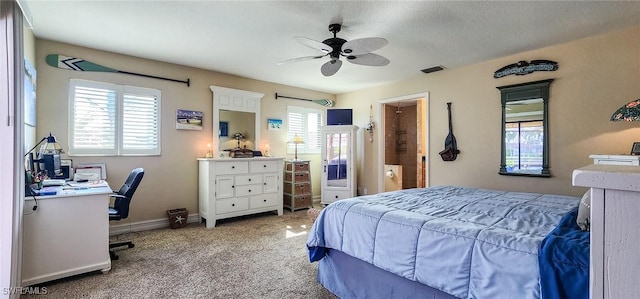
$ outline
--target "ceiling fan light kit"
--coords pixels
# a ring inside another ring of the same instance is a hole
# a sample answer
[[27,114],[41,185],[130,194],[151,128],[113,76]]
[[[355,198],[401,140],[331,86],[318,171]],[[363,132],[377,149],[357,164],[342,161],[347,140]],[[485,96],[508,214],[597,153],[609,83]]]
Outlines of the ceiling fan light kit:
[[325,76],[332,76],[339,70],[342,65],[341,56],[351,63],[368,66],[383,66],[389,64],[389,60],[381,55],[370,53],[385,46],[388,42],[386,39],[378,37],[362,38],[349,41],[337,37],[337,33],[341,31],[341,24],[330,24],[329,31],[333,33],[333,38],[328,38],[321,42],[304,37],[295,37],[299,42],[308,47],[321,51],[324,55],[300,57],[279,62],[278,65],[322,58],[326,56],[330,56],[330,61],[323,64],[321,68],[321,73]]

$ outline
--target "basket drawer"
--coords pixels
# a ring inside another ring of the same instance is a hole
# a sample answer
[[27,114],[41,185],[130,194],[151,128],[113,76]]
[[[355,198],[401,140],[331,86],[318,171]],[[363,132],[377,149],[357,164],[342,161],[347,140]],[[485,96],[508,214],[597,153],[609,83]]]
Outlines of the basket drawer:
[[[301,173],[295,173],[295,183],[308,182],[309,182],[309,173],[307,172],[303,172]],[[294,180],[294,176],[292,172],[285,172],[285,176],[284,180],[287,181],[293,182]]]
[[294,194],[298,195],[299,194],[310,194],[311,192],[311,185],[307,183],[301,184],[293,184],[285,181],[284,186],[284,193]]
[[307,161],[303,162],[286,162],[286,164],[285,169],[288,171],[294,171],[292,170],[299,171],[309,171],[309,162],[305,162]]
[[283,202],[284,206],[286,206],[292,209],[305,208],[311,207],[312,205],[312,195],[310,194],[296,196],[294,197],[290,195],[286,194],[284,194],[283,198],[284,198]]

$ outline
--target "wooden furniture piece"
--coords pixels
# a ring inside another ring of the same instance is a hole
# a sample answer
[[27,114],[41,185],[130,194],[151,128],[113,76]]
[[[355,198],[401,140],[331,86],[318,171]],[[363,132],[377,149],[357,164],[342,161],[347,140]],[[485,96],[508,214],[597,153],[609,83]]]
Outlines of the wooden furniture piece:
[[321,194],[321,204],[325,205],[341,199],[355,197],[357,192],[356,177],[356,140],[358,127],[354,125],[336,125],[332,126],[324,126],[320,128],[322,135],[321,157],[322,161]]
[[285,160],[284,163],[284,207],[289,208],[292,212],[299,209],[308,208],[312,208],[312,192],[310,174],[310,162],[305,160]]
[[206,220],[206,228],[215,228],[216,220],[226,218],[277,210],[278,215],[283,215],[282,190],[282,178],[283,158],[254,157],[256,158],[198,158],[199,164],[199,214],[202,222]]
[[640,286],[637,282],[637,271],[640,267],[640,257],[637,252],[640,247],[640,235],[636,221],[640,212],[640,167],[625,165],[611,165],[594,164],[573,171],[573,186],[591,187],[590,259],[590,295],[592,299],[611,298],[635,298],[640,292]]
[[590,155],[589,157],[593,159],[595,164],[618,165],[629,165],[640,166],[640,156],[624,155]]
[[[109,218],[107,213],[109,206],[109,195],[113,193],[106,182],[98,184],[93,184],[89,187],[74,190],[67,186],[57,188],[57,195],[43,196],[37,196],[37,202],[31,197],[25,198],[24,205],[22,253],[22,286],[28,286],[88,272],[99,270],[106,274],[111,268],[111,262],[109,254]],[[37,206],[36,210],[32,209]]]

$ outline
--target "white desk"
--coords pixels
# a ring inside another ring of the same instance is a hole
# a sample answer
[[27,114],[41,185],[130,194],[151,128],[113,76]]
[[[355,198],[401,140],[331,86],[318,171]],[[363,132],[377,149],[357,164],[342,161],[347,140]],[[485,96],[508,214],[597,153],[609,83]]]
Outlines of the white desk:
[[35,203],[32,197],[25,198],[23,222],[22,265],[22,285],[27,286],[79,274],[97,270],[107,273],[112,267],[108,250],[109,238],[109,221],[108,216],[109,196],[112,192],[106,182],[101,185],[94,185],[89,188],[81,189],[73,189],[68,186],[59,187],[58,195],[42,196],[37,197],[37,211],[32,211]]

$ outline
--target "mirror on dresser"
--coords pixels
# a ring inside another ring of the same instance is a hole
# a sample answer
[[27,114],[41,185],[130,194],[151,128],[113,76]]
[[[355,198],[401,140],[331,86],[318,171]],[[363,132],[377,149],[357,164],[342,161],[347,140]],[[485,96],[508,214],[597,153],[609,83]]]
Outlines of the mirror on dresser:
[[[213,142],[217,151],[217,156],[224,152],[238,147],[249,150],[260,150],[260,102],[265,93],[260,93],[217,86],[210,86],[213,93]],[[221,121],[223,124],[223,130],[221,130]],[[223,132],[227,134],[220,134]]]
[[548,110],[549,86],[554,79],[497,87],[501,93],[502,115],[502,130],[501,161],[499,174],[507,175],[550,177],[548,153],[549,146],[548,141]]

